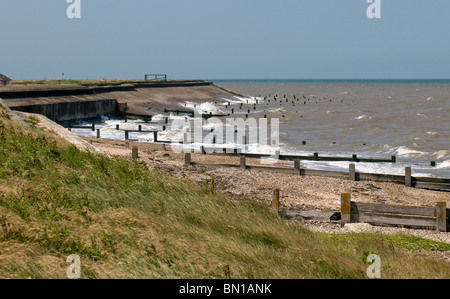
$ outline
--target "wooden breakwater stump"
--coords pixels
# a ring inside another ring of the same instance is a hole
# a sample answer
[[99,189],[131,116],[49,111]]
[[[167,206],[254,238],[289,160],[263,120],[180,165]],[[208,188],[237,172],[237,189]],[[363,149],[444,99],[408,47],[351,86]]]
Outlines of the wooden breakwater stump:
[[246,156],[244,154],[240,154],[240,168],[245,170],[246,168]]
[[436,209],[436,229],[440,232],[447,232],[447,206],[446,202],[441,202],[437,204]]
[[294,174],[297,175],[301,175],[301,170],[300,161],[301,160],[298,159],[294,160]]
[[351,181],[355,181],[357,180],[356,175],[356,167],[354,163],[350,163],[352,164],[349,164],[349,180]]
[[132,159],[138,159],[139,157],[138,151],[138,147],[134,146],[132,149]]
[[280,210],[280,189],[276,188],[273,190],[272,201],[272,209],[274,213],[279,214]]
[[185,153],[185,166],[191,166],[192,161],[192,157],[191,153]]
[[410,187],[412,187],[412,168],[410,167],[406,167],[405,170],[405,186]]
[[124,133],[125,131],[125,140],[129,140],[129,131],[125,130]]
[[344,193],[342,194],[341,195],[341,224],[344,225],[351,222],[351,197],[350,193]]
[[101,134],[100,129],[97,129],[97,139],[100,139],[101,138]]

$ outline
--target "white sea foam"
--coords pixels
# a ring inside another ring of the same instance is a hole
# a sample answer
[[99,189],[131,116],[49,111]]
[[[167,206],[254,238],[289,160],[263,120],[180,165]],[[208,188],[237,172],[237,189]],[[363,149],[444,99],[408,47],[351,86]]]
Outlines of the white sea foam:
[[439,163],[436,167],[436,168],[441,169],[450,169],[450,160],[446,160],[448,161],[445,161],[441,163]]
[[358,120],[367,119],[372,119],[372,117],[365,115],[360,115],[362,116],[358,116],[358,117],[354,119]]
[[165,116],[161,114],[157,114],[159,115],[156,115],[152,117],[152,121],[163,121],[165,117]]
[[436,159],[450,158],[450,151],[448,150],[443,150],[439,151],[433,154],[436,155]]
[[198,104],[190,102],[187,102],[185,106],[185,107],[190,108],[197,111],[198,113],[203,114],[208,114],[212,113],[214,115],[220,115],[225,113],[212,103],[208,102]]
[[420,151],[409,148],[405,146],[399,146],[396,151],[397,155],[402,156],[408,156],[415,155],[413,156],[420,155],[425,155],[428,153]]

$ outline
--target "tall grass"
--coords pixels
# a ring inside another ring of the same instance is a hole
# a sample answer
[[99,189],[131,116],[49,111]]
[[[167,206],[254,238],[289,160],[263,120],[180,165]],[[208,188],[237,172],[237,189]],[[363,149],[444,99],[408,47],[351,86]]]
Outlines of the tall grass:
[[[8,119],[6,111],[0,110],[0,215],[4,216],[0,236],[0,278],[65,278],[67,266],[65,262],[68,255],[77,254],[81,257],[83,278],[366,278],[367,265],[364,258],[370,253],[377,253],[382,259],[382,278],[450,278],[450,268],[447,262],[412,254],[419,249],[449,250],[444,244],[428,241],[425,245],[401,236],[394,238],[370,235],[352,236],[331,236],[312,233],[297,223],[289,222],[274,215],[269,208],[253,201],[236,200],[216,192],[204,192],[204,188],[189,181],[182,181],[162,172],[150,171],[136,161],[113,158],[81,151],[52,135],[32,126],[26,127],[14,123]],[[404,245],[411,242],[419,245],[412,249]]]

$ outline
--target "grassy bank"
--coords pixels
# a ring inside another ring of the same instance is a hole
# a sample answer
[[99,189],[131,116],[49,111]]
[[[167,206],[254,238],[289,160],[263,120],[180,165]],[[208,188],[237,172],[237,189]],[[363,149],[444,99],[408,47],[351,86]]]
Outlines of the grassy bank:
[[302,228],[300,224],[288,222],[273,215],[268,207],[252,201],[238,200],[219,194],[210,194],[188,181],[182,181],[167,174],[148,170],[137,162],[82,152],[51,134],[34,127],[32,119],[29,126],[12,123],[4,109],[0,107],[0,278],[66,278],[67,255],[78,254],[81,258],[83,278],[366,278],[366,257],[373,252],[381,257],[383,278],[450,278],[450,265],[441,260],[417,254],[417,251],[450,250],[450,245],[402,236],[352,235],[348,236],[315,234]]

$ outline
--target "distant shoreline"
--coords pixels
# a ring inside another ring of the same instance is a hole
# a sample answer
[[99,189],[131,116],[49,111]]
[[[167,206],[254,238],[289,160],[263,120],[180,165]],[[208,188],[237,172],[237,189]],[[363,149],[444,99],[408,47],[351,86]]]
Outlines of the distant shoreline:
[[391,83],[389,82],[396,83],[440,83],[438,82],[446,83],[450,83],[450,79],[208,79],[205,81],[220,82],[339,82],[347,83],[350,82],[371,82],[378,83],[376,82]]

